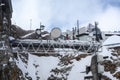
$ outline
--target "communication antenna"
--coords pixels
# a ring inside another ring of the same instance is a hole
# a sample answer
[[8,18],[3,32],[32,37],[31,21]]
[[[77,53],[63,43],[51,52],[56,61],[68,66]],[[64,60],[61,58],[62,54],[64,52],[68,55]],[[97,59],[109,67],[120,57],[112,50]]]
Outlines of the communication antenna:
[[77,33],[79,36],[79,20],[77,20]]
[[60,28],[56,27],[52,29],[51,32],[51,38],[54,39],[55,39],[61,36],[62,33]]

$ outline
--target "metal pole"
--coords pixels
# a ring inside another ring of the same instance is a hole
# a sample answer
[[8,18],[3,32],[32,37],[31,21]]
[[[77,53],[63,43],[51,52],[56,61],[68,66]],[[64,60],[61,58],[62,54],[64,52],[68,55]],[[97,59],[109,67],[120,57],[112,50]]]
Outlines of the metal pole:
[[99,23],[95,22],[95,35],[96,41],[100,42],[99,41],[98,30],[97,26],[98,24]]
[[[95,52],[95,57],[96,55],[95,61],[96,59],[95,63],[96,69],[96,79],[94,80],[101,80],[101,76],[100,75],[102,74],[98,73],[98,65],[97,58],[98,56],[97,55],[98,47],[96,47]],[[98,40],[99,43],[98,33],[97,30],[98,32],[97,27],[98,23],[96,21],[95,24],[95,38],[96,38],[95,42],[96,44]]]
[[77,33],[79,36],[79,20],[77,20]]
[[39,36],[41,40],[41,21],[40,23],[40,36]]
[[91,69],[93,76],[93,80],[99,80],[98,77],[98,73],[97,60],[97,55],[94,55],[91,60]]
[[[99,79],[98,66],[97,58],[98,56],[97,55],[98,47],[96,47],[95,52],[96,59],[95,57],[96,61],[95,60],[96,64],[95,62],[96,67],[96,79],[94,80],[99,80]],[[96,37],[95,44],[98,40],[98,36],[97,33],[98,35],[97,30],[97,25],[98,25],[96,21],[95,23],[95,39]]]
[[[98,47],[95,47],[95,51],[94,52],[95,55],[92,57],[92,59],[91,59],[91,70],[93,75],[93,80],[101,80],[101,74],[100,73],[98,73],[98,61],[97,61],[98,56],[97,56]],[[96,42],[97,43],[97,41],[96,40],[98,40],[98,35],[97,35],[97,23],[95,22],[95,38],[93,43],[94,47]],[[95,40],[95,39],[97,39]]]

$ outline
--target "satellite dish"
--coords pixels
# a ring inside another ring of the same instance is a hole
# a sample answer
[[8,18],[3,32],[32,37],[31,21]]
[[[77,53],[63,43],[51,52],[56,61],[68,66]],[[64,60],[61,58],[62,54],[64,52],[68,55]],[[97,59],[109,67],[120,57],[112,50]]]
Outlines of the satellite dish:
[[51,31],[51,38],[53,39],[57,38],[61,36],[61,29],[57,27],[55,29],[54,27]]

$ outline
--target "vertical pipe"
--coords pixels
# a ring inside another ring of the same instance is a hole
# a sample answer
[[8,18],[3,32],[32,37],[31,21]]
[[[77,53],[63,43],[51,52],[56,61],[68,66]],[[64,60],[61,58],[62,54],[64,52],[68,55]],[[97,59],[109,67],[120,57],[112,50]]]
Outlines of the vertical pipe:
[[74,34],[75,31],[73,27],[72,30],[73,28],[73,41],[75,38],[74,36],[75,32]]
[[79,36],[79,20],[77,20],[77,33]]

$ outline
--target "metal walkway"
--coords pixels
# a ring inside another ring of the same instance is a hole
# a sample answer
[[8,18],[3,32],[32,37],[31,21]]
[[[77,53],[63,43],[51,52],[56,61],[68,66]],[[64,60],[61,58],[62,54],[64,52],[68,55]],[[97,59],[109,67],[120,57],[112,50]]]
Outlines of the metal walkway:
[[90,53],[88,52],[93,52],[95,47],[99,45],[100,44],[94,44],[91,42],[82,41],[74,40],[60,40],[62,41],[58,40],[59,41],[51,40],[45,40],[29,39],[25,39],[23,40],[18,40],[14,41],[11,43],[12,49],[14,52],[19,52],[24,53],[22,52],[37,53],[77,53],[81,51],[81,52],[85,52]]

